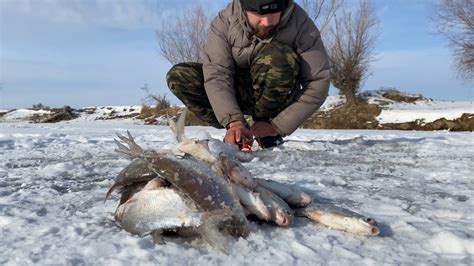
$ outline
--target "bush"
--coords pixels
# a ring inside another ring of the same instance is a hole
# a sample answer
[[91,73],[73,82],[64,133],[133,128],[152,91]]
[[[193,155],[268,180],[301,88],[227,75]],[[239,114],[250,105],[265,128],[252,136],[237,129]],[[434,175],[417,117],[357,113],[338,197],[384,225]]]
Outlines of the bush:
[[37,103],[39,104],[34,104],[32,105],[32,109],[41,110],[41,109],[43,110],[47,110],[51,109],[50,107],[42,104],[43,103]]
[[146,84],[140,89],[142,90],[147,94],[145,98],[143,99],[144,105],[153,105],[158,109],[167,109],[171,107],[170,101],[167,99],[166,94],[160,95],[152,94],[149,89],[147,84]]
[[381,88],[380,89],[381,95],[385,98],[396,102],[400,102],[413,103],[420,100],[423,100],[424,98],[421,94],[415,95],[410,95],[407,93],[403,93],[398,90],[398,89],[391,87],[383,87]]

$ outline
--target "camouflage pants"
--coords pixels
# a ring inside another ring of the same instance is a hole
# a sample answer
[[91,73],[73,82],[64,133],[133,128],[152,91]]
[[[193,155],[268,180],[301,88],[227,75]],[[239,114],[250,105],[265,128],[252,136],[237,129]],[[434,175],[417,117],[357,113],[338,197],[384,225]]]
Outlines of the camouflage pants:
[[[298,80],[299,67],[298,56],[291,47],[277,42],[273,42],[263,46],[251,64],[250,69],[236,69],[234,76],[234,86],[236,99],[241,110],[245,115],[252,115],[253,121],[268,121],[273,118],[292,102],[295,98],[300,86]],[[167,76],[167,82],[170,89],[196,116],[213,127],[222,128],[216,118],[208,99],[204,86],[204,80],[202,68],[202,64],[196,63],[181,63],[172,67]]]

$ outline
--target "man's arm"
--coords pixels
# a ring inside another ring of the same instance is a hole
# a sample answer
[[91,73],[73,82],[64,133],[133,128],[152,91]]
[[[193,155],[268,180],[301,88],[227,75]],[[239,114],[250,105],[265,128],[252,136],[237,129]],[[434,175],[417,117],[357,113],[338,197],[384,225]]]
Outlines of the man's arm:
[[278,131],[280,135],[285,136],[292,133],[324,103],[328,93],[330,81],[330,69],[328,56],[321,40],[319,31],[312,20],[306,15],[306,18],[302,24],[296,42],[296,51],[300,56],[300,80],[304,91],[299,98],[276,116],[271,122],[274,128]]
[[212,21],[207,42],[205,46],[205,58],[203,67],[204,79],[204,84],[206,92],[217,119],[220,124],[225,127],[231,122],[236,121],[240,121],[245,122],[244,117],[239,107],[235,96],[234,81],[234,63],[230,45],[227,40],[226,35],[228,28],[228,23],[221,10],[216,18]]
[[243,139],[251,138],[251,133],[247,126],[243,115],[239,107],[235,96],[234,81],[234,62],[232,55],[231,48],[226,38],[226,33],[228,30],[228,23],[225,17],[221,11],[218,16],[212,21],[205,49],[206,56],[203,68],[205,82],[204,84],[206,92],[214,112],[219,123],[227,129],[224,139],[225,142],[230,144],[241,143]]

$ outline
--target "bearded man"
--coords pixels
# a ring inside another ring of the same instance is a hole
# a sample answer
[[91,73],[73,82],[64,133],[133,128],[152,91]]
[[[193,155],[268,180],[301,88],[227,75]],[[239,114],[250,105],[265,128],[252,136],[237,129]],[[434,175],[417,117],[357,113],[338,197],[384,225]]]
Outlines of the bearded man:
[[[322,105],[327,96],[330,82],[330,72],[328,58],[318,29],[302,8],[291,0],[234,0],[213,19],[206,44],[204,64],[194,63],[181,63],[173,66],[166,76],[170,90],[199,118],[214,127],[227,129],[224,139],[226,143],[239,144],[255,138],[263,149],[282,144],[282,138],[291,134]],[[250,126],[243,115],[251,115],[253,122]]]

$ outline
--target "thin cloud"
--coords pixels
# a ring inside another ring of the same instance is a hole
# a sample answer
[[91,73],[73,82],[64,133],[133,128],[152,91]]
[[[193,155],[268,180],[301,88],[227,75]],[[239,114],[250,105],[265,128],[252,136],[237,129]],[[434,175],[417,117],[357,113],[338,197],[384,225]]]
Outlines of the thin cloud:
[[71,0],[64,1],[58,0],[44,0],[40,1],[32,0],[19,0],[15,1],[9,1],[2,3],[2,15],[7,17],[5,21],[15,20],[17,16],[43,22],[86,25],[87,26],[98,26],[118,28],[131,28],[148,27],[155,24],[159,18],[159,6],[158,1],[154,0]]
[[18,17],[44,22],[82,25],[89,26],[97,26],[115,28],[152,28],[156,26],[162,18],[173,14],[194,5],[200,4],[210,8],[211,10],[224,7],[226,1],[207,1],[201,0],[197,1],[175,0],[87,0],[3,0],[1,9],[2,21],[12,25]]

